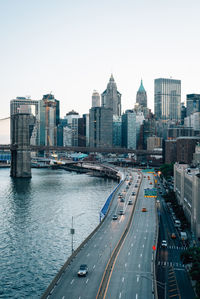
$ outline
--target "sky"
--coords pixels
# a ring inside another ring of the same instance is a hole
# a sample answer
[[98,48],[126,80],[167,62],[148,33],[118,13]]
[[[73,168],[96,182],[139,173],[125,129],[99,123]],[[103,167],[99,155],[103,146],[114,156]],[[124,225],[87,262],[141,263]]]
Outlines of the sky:
[[[200,20],[199,16],[200,6],[200,0],[97,0],[0,0],[0,80],[1,84],[0,94],[1,100],[0,119],[4,118],[9,116],[10,100],[19,96],[30,96],[34,100],[40,100],[44,94],[51,93],[60,101],[61,117],[73,109],[81,115],[88,112],[91,106],[91,97],[94,89],[101,93],[105,90],[112,72],[116,82],[118,90],[122,95],[122,111],[133,108],[136,100],[136,94],[142,78],[144,87],[147,93],[149,108],[154,109],[154,78],[172,78],[181,80],[182,88],[182,102],[184,102],[188,93],[200,93]],[[9,120],[0,120],[0,143],[9,143]]]

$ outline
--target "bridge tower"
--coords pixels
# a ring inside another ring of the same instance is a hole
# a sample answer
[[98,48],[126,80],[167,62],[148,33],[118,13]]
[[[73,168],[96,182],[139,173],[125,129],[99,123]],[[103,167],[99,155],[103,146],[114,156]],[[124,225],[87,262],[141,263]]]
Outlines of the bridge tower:
[[31,166],[30,143],[30,125],[33,120],[33,116],[29,113],[19,113],[21,112],[11,115],[11,170],[10,175],[11,177],[22,178],[30,178],[31,176]]

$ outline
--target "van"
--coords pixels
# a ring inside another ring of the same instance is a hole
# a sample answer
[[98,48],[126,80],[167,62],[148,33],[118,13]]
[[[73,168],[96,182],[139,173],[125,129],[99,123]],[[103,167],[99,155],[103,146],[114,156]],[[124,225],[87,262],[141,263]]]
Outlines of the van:
[[180,228],[181,226],[181,222],[179,220],[175,220],[174,223],[175,227]]

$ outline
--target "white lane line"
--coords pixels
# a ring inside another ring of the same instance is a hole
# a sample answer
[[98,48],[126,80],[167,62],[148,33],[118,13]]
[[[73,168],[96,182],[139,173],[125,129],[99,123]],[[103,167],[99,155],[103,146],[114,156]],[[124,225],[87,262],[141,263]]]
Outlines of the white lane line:
[[136,292],[136,299],[138,299],[138,294]]
[[144,239],[146,240],[147,239],[145,235]]
[[147,228],[149,225],[150,224],[147,224]]
[[95,269],[95,265],[94,264],[93,269]]
[[147,233],[147,230],[146,231]]
[[139,276],[137,276],[137,282],[139,282]]
[[140,264],[138,264],[138,268],[140,268]]
[[89,254],[88,252],[87,257],[89,257],[90,253]]
[[141,252],[140,257],[142,257],[142,253]]
[[136,238],[136,236],[133,237]]
[[127,263],[125,263],[125,267],[127,267]]
[[107,244],[104,246],[107,247]]
[[131,243],[131,247],[133,247],[133,243]]
[[86,285],[88,283],[89,279],[87,279],[86,281]]
[[120,299],[121,297],[121,293],[120,291],[119,298]]
[[95,249],[96,245],[95,243],[94,247]]
[[128,252],[128,255],[130,255],[130,252]]
[[73,278],[70,284],[72,285],[74,281],[74,280]]
[[65,296],[63,296],[62,299],[65,299]]
[[138,228],[136,231],[138,232]]
[[81,297],[80,295],[78,299],[81,299]]
[[144,249],[144,244],[142,246]]
[[102,238],[103,237],[98,238],[101,240]]
[[122,282],[124,282],[124,277],[122,277]]

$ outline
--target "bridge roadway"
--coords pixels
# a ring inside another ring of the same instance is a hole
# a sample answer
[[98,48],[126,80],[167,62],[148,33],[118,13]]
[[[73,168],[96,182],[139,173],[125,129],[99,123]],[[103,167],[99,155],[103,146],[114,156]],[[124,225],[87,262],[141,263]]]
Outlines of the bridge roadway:
[[[110,147],[83,147],[75,146],[71,147],[67,146],[45,146],[41,145],[37,146],[33,145],[30,145],[30,150],[33,151],[47,151],[68,152],[72,151],[73,152],[80,152],[85,153],[92,152],[111,153],[125,154],[126,153],[134,153],[137,155],[156,155],[160,156],[163,154],[159,151],[145,150],[137,150],[124,148]],[[7,144],[0,144],[0,150],[17,150],[19,145],[15,144],[11,144],[13,145]]]
[[[108,215],[100,228],[90,240],[86,244],[66,269],[60,279],[51,292],[48,298],[59,299],[71,298],[76,299],[96,298],[97,293],[108,261],[116,245],[124,231],[130,218],[131,212],[134,205],[128,205],[128,200],[131,199],[135,202],[137,197],[132,195],[133,191],[137,192],[136,184],[139,186],[138,174],[134,172],[128,176],[133,177],[133,181],[128,189],[128,181],[125,181],[120,188],[119,192],[126,190],[124,203],[120,202],[118,196],[115,196]],[[113,274],[108,291],[110,295],[106,298],[117,298],[125,294],[125,286],[129,287],[128,294],[134,294],[133,287],[140,295],[142,291],[140,286],[144,287],[145,296],[139,298],[150,298],[152,282],[141,278],[140,283],[137,282],[136,274],[143,273],[147,274],[151,272],[151,256],[155,226],[155,221],[154,200],[150,199],[144,199],[143,190],[149,183],[145,178],[141,184],[138,201],[134,215],[134,220],[132,223],[130,232],[124,243],[123,248],[127,248],[128,253],[122,253],[127,257],[124,263],[125,274],[122,274],[121,262],[116,263],[116,274],[113,270]],[[77,274],[80,264],[87,264],[89,269],[87,277],[79,278]],[[117,213],[124,208],[125,214],[114,221],[112,218],[113,214]],[[144,203],[149,212],[143,214],[140,210]],[[118,290],[113,290],[114,294],[110,293],[112,284]],[[113,281],[114,274],[117,280]],[[131,280],[128,279],[131,272]],[[117,287],[121,285],[121,290]],[[131,296],[125,298],[135,298]],[[121,270],[118,273],[119,266]],[[120,279],[117,278],[120,273]],[[135,279],[135,285],[132,283]],[[123,251],[121,249],[120,256]],[[143,254],[143,257],[139,255]],[[140,268],[138,265],[140,262]]]

